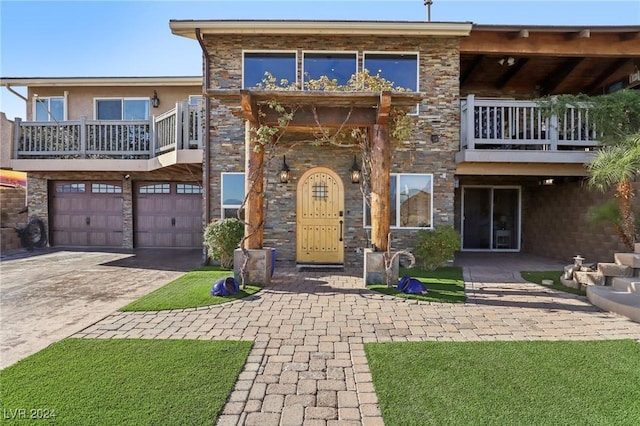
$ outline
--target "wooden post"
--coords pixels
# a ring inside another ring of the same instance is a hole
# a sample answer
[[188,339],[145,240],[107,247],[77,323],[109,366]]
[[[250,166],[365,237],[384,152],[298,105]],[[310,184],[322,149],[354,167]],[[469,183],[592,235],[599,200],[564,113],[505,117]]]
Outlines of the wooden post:
[[391,149],[389,140],[388,127],[385,125],[374,125],[371,132],[371,233],[371,242],[376,251],[387,251],[389,242],[388,237],[390,229],[390,175]]
[[248,249],[259,249],[263,248],[263,204],[264,151],[264,147],[258,152],[254,152],[255,139],[254,134],[256,129],[246,120],[245,129],[245,192],[247,195],[245,206],[245,238],[243,248]]

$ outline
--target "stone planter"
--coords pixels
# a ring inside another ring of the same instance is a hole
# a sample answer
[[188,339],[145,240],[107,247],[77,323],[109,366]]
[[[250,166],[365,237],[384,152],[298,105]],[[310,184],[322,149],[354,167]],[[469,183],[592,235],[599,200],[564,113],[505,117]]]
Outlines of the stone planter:
[[[387,252],[375,252],[371,249],[364,249],[364,277],[365,285],[380,284],[387,284],[385,264],[384,258]],[[390,280],[391,285],[396,285],[399,278],[399,255],[394,259],[393,263]],[[393,251],[390,256],[393,256]]]
[[[264,286],[269,284],[275,268],[275,248],[263,248],[261,249],[251,249],[247,250],[248,254],[248,261],[246,271],[246,284]],[[240,249],[234,250],[234,276],[238,282],[242,283],[241,271],[244,261],[244,252]]]

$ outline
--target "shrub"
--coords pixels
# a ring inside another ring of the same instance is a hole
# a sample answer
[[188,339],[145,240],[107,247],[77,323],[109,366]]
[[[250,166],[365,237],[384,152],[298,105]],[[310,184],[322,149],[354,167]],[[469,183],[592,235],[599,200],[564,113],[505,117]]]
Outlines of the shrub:
[[244,225],[238,218],[228,218],[227,219],[215,220],[208,224],[204,233],[204,241],[208,248],[208,254],[211,259],[218,260],[223,268],[231,269],[233,265],[234,250],[238,247],[241,240],[244,234]]
[[451,225],[446,225],[435,228],[435,230],[423,230],[419,231],[414,249],[417,260],[426,270],[434,270],[440,266],[444,265],[448,260],[452,259],[456,251],[460,249],[460,234]]

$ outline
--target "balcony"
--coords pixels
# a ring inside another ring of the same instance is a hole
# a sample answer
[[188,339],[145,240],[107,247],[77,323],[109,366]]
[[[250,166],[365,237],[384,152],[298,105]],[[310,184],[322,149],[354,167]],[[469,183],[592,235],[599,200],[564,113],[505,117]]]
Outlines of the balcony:
[[475,99],[474,95],[470,95],[461,102],[461,143],[460,152],[455,155],[457,164],[469,162],[516,163],[566,163],[583,165],[589,161],[600,144],[595,127],[589,120],[588,108],[583,106],[570,107],[563,117],[554,116],[545,117],[541,107],[534,101],[524,101],[493,99]]
[[27,122],[16,119],[14,123],[11,168],[25,171],[48,170],[63,170],[69,166],[72,160],[74,170],[151,170],[178,163],[200,163],[202,159],[203,137],[203,113],[200,106],[190,105],[186,102],[180,102],[171,110],[149,120],[131,121],[118,121],[88,120],[83,116],[79,120],[59,122]]

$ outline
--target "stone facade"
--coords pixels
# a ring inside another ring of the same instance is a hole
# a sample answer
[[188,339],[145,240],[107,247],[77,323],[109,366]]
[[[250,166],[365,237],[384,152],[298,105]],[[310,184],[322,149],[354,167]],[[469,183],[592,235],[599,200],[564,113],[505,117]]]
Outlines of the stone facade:
[[4,250],[20,248],[21,245],[19,237],[14,228],[24,226],[28,219],[26,212],[22,212],[25,206],[26,196],[26,189],[21,186],[8,186],[0,185],[0,229],[1,233],[0,240],[0,249]]
[[[459,96],[459,50],[458,39],[454,37],[411,37],[313,36],[286,37],[280,36],[230,36],[205,37],[204,43],[210,56],[210,89],[240,89],[242,82],[242,50],[261,50],[298,51],[298,61],[302,61],[302,51],[358,52],[358,63],[362,64],[363,52],[417,52],[419,56],[419,91],[424,94],[424,100],[420,103],[416,126],[412,137],[393,150],[391,173],[416,173],[433,174],[433,225],[454,224],[454,154],[459,148],[460,107]],[[330,168],[342,178],[345,188],[345,265],[362,265],[364,248],[368,247],[370,234],[363,221],[364,203],[360,186],[350,183],[348,171],[357,152],[351,149],[326,146],[313,146],[309,141],[311,136],[306,135],[293,143],[278,146],[275,152],[267,153],[272,158],[265,170],[265,219],[264,246],[277,247],[277,260],[284,262],[295,262],[296,204],[297,179],[308,169],[319,166]],[[231,114],[231,109],[238,106],[239,99],[225,103],[212,97],[209,169],[211,173],[209,184],[211,196],[208,208],[212,218],[221,218],[221,172],[244,172],[245,127],[242,120]],[[392,249],[410,248],[417,230],[392,228]],[[292,179],[288,184],[280,184],[276,178],[284,154],[287,158],[287,163],[291,169]],[[438,142],[431,142],[431,133],[438,136]]]

